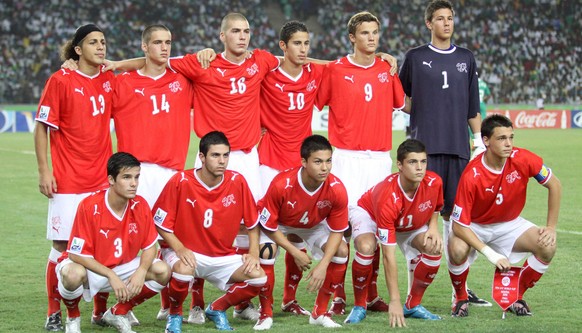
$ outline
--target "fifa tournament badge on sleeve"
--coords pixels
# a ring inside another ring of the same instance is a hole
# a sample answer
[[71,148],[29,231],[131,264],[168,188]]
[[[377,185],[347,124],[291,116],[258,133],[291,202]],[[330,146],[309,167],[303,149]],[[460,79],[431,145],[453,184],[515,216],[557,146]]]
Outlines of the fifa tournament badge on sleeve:
[[502,272],[498,269],[495,270],[492,289],[492,297],[495,301],[503,310],[502,319],[505,319],[507,309],[518,300],[519,280],[520,273],[522,268],[520,267],[511,267],[509,271],[505,272]]

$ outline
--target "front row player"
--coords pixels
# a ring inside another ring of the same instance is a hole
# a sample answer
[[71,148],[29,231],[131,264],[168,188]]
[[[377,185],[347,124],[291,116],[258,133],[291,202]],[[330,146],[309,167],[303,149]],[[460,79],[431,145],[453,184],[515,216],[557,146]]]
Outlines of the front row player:
[[[195,277],[208,281],[226,293],[208,306],[205,313],[219,330],[232,330],[225,313],[229,307],[251,299],[257,295],[267,279],[259,264],[259,233],[256,204],[244,177],[238,173],[226,169],[229,161],[230,145],[223,132],[214,131],[202,136],[199,147],[199,156],[203,167],[177,173],[167,183],[153,208],[154,218],[158,231],[169,247],[162,249],[163,258],[172,266],[172,276],[169,283],[170,311],[167,320],[166,333],[182,333],[182,303],[187,296],[189,286]],[[248,229],[249,241],[249,253],[244,255],[236,255],[233,245],[241,220]]]
[[[461,177],[452,216],[452,230],[448,245],[449,261],[449,272],[455,293],[455,300],[452,307],[452,316],[463,317],[468,315],[468,297],[465,287],[470,266],[479,251],[500,270],[507,271],[515,263],[531,253],[523,265],[519,278],[519,289],[518,300],[508,309],[520,317],[532,314],[522,295],[537,282],[546,271],[556,251],[556,228],[561,197],[561,183],[551,170],[544,165],[542,158],[527,150],[513,146],[514,131],[512,123],[507,117],[500,115],[491,115],[482,122],[481,132],[486,149],[484,153],[475,157],[468,165]],[[545,227],[539,227],[519,216],[526,202],[526,192],[530,176],[534,177],[539,183],[548,189],[548,209]]]
[[311,135],[304,140],[300,149],[302,167],[290,169],[277,175],[271,183],[264,198],[259,202],[259,220],[264,232],[261,236],[261,265],[267,273],[268,279],[266,287],[261,289],[260,297],[261,307],[261,316],[253,329],[258,330],[270,329],[273,322],[273,299],[274,267],[278,244],[293,256],[298,267],[304,271],[310,268],[311,260],[307,254],[287,240],[286,236],[291,233],[303,239],[315,259],[320,261],[308,274],[309,283],[308,291],[319,291],[308,323],[330,328],[342,326],[333,321],[326,309],[335,288],[342,284],[347,266],[348,247],[342,235],[348,227],[348,201],[346,189],[341,181],[331,173],[332,159],[332,146],[325,137],[318,135]]
[[[369,190],[360,198],[352,216],[353,235],[355,239],[365,233],[377,234],[382,247],[385,277],[390,297],[389,310],[389,320],[392,327],[406,326],[404,317],[437,320],[442,318],[431,313],[420,304],[425,291],[432,282],[440,266],[441,254],[443,244],[437,223],[439,213],[443,206],[442,179],[435,173],[427,170],[427,155],[425,145],[418,140],[408,139],[399,146],[397,152],[397,166],[399,171],[389,176]],[[397,243],[406,258],[409,272],[408,295],[403,309],[400,298],[395,250]],[[355,305],[346,321],[353,323],[363,320],[366,314],[366,309]],[[369,273],[364,273],[354,280],[359,283],[356,287],[369,283]],[[361,265],[355,260],[353,269],[355,273],[361,270]],[[365,246],[376,247],[376,238],[370,237],[371,241]],[[355,293],[356,301],[363,296]],[[354,288],[357,292],[361,288]]]
[[81,332],[80,312],[78,306],[82,295],[87,302],[99,292],[114,292],[118,302],[103,315],[102,319],[122,333],[132,332],[130,323],[126,316],[131,309],[160,292],[168,282],[170,275],[170,270],[167,264],[155,258],[157,251],[156,246],[158,233],[152,219],[151,211],[145,199],[136,194],[140,172],[140,162],[131,154],[119,152],[112,155],[107,162],[108,181],[110,186],[108,190],[97,192],[80,202],[74,222],[67,251],[61,258],[56,270],[59,281],[59,291],[67,308],[66,332]]

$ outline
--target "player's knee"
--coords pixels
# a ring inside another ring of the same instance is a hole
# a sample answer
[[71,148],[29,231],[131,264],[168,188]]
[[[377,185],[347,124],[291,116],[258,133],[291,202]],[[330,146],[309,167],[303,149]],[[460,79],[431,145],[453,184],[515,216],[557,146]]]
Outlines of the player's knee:
[[357,252],[358,252],[365,255],[372,255],[375,253],[377,246],[376,240],[374,235],[369,233],[370,237],[368,234],[363,234],[354,239],[354,244]]
[[150,270],[153,275],[153,280],[162,285],[166,285],[168,282],[171,276],[171,270],[168,264],[162,261],[160,261],[153,263],[152,266],[151,265]]
[[260,259],[270,260],[275,259],[277,254],[278,248],[276,244],[272,243],[265,243],[260,245],[260,250],[259,255]]
[[347,244],[347,243],[342,241],[339,246],[337,251],[336,252],[335,256],[338,257],[348,257],[349,251]]
[[265,278],[265,283],[266,281],[266,275],[265,271],[261,268],[259,267],[258,269],[254,269],[250,271],[250,272],[246,274],[247,276],[245,280],[245,281],[251,279],[259,279]]
[[193,267],[188,266],[181,261],[177,261],[173,266],[172,268],[172,272],[184,275],[190,275],[194,276],[195,270]]
[[85,268],[81,265],[76,263],[71,263],[64,266],[60,271],[61,275],[61,281],[64,287],[68,290],[74,290],[83,284],[87,277],[87,272]]
[[539,245],[538,243],[536,251],[535,250],[534,255],[544,262],[549,263],[553,258],[555,254],[556,250],[556,244],[547,246]]
[[469,245],[461,241],[453,241],[449,240],[448,248],[447,248],[449,260],[453,265],[460,265],[467,260],[470,249]]

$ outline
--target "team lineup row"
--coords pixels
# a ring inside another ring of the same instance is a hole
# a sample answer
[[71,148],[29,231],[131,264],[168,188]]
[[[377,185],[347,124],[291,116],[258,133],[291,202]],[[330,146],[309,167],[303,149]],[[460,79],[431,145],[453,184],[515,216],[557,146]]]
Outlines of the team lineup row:
[[[337,327],[329,312],[340,313],[345,306],[344,281],[350,247],[342,237],[350,225],[356,253],[352,266],[355,302],[346,323],[359,323],[374,306],[389,312],[390,326],[404,326],[404,317],[440,319],[420,305],[422,295],[439,268],[443,244],[455,293],[452,315],[468,316],[467,273],[476,249],[499,268],[507,271],[511,252],[531,252],[522,272],[521,295],[539,279],[553,256],[560,195],[559,181],[543,164],[540,158],[522,149],[513,148],[512,123],[494,117],[482,141],[475,61],[470,51],[451,44],[454,11],[449,1],[433,1],[427,6],[425,17],[432,43],[409,51],[398,76],[390,74],[395,66],[377,58],[379,19],[365,11],[354,15],[348,23],[348,34],[354,48],[350,55],[326,64],[308,60],[309,34],[304,24],[292,20],[282,27],[279,44],[285,55],[280,59],[260,49],[249,52],[250,28],[245,16],[235,13],[223,17],[220,35],[225,50],[216,56],[209,50],[171,59],[171,32],[161,24],[146,28],[141,38],[145,59],[105,63],[105,36],[96,25],[81,26],[64,49],[63,58],[78,60],[78,70],[58,70],[47,82],[40,101],[35,132],[40,191],[49,198],[47,236],[53,243],[47,267],[48,316],[45,329],[61,331],[60,299],[67,305],[66,331],[80,332],[80,315],[77,305],[87,286],[94,301],[93,322],[114,325],[120,332],[131,332],[132,308],[162,290],[162,308],[158,316],[167,319],[166,332],[181,332],[183,302],[190,286],[201,293],[203,279],[228,292],[205,308],[203,296],[192,302],[191,322],[204,322],[204,313],[220,329],[230,329],[224,310],[235,305],[235,315],[256,319],[255,330],[271,329],[276,245],[286,249],[286,280],[283,301],[286,310],[310,316],[310,324]],[[518,217],[525,201],[524,183],[533,175],[550,190],[547,227],[541,229]],[[475,134],[474,146],[487,151],[469,163],[475,178],[484,175],[481,186],[496,196],[476,199],[460,192],[453,210],[459,178],[471,158],[467,123]],[[390,155],[392,110],[403,109],[411,114],[412,139],[400,145],[397,161],[399,172],[390,176],[392,165]],[[310,313],[296,304],[292,280],[311,268],[312,260],[305,252],[306,245],[318,262],[309,273],[309,289],[318,291],[315,309]],[[394,249],[398,242],[414,274],[409,279],[409,294],[403,306],[398,293]],[[330,106],[329,139],[311,135],[311,113],[314,106],[321,107]],[[189,117],[193,107],[195,133],[202,138],[195,169],[184,171],[190,135]],[[390,301],[387,307],[374,288],[382,247]],[[119,153],[112,156],[109,121],[113,117],[115,124]],[[159,233],[165,241],[160,252],[164,261],[155,260],[155,237]],[[522,297],[512,306],[517,314],[531,313]],[[262,292],[260,314],[253,312],[249,300]],[[118,303],[108,310],[106,293],[114,290]],[[439,211],[445,220],[443,238],[438,231],[437,220]],[[110,68],[128,70],[116,77],[111,71],[102,72],[104,63]],[[512,233],[489,224],[509,221],[500,227],[511,226]],[[487,233],[507,236],[501,240],[483,237]],[[52,172],[47,161],[50,134]],[[493,201],[503,214],[491,209]],[[332,311],[326,310],[333,294]],[[333,154],[334,174],[329,174]]]

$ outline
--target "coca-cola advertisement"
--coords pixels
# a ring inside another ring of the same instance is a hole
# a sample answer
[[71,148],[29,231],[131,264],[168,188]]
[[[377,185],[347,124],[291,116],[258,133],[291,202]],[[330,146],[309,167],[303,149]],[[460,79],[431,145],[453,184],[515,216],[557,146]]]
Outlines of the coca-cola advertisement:
[[510,118],[513,123],[515,129],[530,129],[551,128],[560,129],[571,128],[571,119],[570,110],[492,110],[487,113],[498,114],[502,114]]

